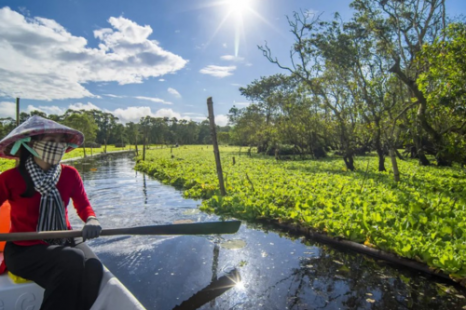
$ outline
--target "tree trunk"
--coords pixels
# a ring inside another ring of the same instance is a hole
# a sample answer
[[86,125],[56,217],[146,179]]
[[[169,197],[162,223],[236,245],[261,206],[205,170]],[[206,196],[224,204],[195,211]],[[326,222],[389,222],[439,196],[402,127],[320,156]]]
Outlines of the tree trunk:
[[144,136],[143,143],[143,161],[145,161],[146,155],[146,139]]
[[378,171],[386,171],[386,169],[384,165],[385,161],[385,158],[383,150],[381,148],[377,148],[378,160],[379,165],[378,166]]
[[389,155],[391,159],[393,172],[394,174],[394,179],[397,184],[400,180],[399,171],[397,163],[396,155],[394,147],[390,147],[389,151]]
[[380,125],[378,119],[376,121],[376,127],[377,127],[375,139],[375,147],[379,158],[379,162],[378,171],[386,171],[386,169],[384,165],[385,161],[385,157],[384,152],[382,147],[381,138],[381,132]]
[[83,147],[84,158],[86,158],[86,148],[84,144]]
[[400,160],[406,160],[404,158],[396,148],[395,147],[395,152],[397,156]]
[[[440,150],[438,155],[436,159],[439,166],[442,165],[451,165],[451,161],[447,157],[445,153],[444,155],[441,151],[444,147],[444,140],[442,134],[436,131],[429,123],[426,116],[427,104],[427,99],[417,85],[415,81],[409,78],[405,73],[401,71],[399,59],[395,59],[396,63],[394,65],[389,71],[395,73],[399,77],[401,81],[405,83],[419,102],[419,107],[416,116],[419,130],[423,129],[433,140],[436,149]],[[417,145],[418,149],[419,163],[424,166],[430,165],[429,161],[426,157],[422,148],[422,145]],[[419,144],[422,144],[422,141],[419,141]]]
[[415,136],[413,139],[416,146],[415,151],[416,149],[416,157],[418,158],[420,166],[429,166],[430,164],[430,162],[425,155],[422,142],[422,138],[418,136]]
[[346,166],[350,171],[354,171],[355,170],[353,156],[352,154],[345,154],[343,158]]

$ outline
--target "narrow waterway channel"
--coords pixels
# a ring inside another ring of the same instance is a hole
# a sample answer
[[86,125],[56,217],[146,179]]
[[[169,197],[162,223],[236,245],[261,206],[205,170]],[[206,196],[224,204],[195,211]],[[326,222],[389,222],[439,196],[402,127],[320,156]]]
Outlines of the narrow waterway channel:
[[[301,239],[297,239],[266,228],[244,223],[236,235],[210,236],[125,236],[105,237],[90,241],[90,245],[108,268],[140,301],[148,309],[195,309],[186,306],[185,302],[215,279],[236,268],[243,281],[212,301],[207,300],[199,309],[446,309],[466,309],[466,301],[464,291],[439,281],[409,270],[400,269],[365,256],[338,250],[328,246]],[[201,202],[183,198],[181,192],[134,170],[134,161],[129,155],[116,155],[86,163],[74,163],[82,175],[87,193],[103,227],[108,228],[163,224],[179,221],[215,221],[218,217],[199,212],[198,207]],[[75,229],[83,227],[74,211],[70,210],[71,223]]]

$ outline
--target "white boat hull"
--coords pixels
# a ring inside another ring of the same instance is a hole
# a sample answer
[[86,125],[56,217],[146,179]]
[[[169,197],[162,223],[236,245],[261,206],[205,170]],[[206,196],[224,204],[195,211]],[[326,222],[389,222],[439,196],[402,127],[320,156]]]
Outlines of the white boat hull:
[[[39,310],[42,302],[44,289],[32,282],[17,284],[13,282],[6,272],[0,276],[0,310]],[[98,298],[90,310],[146,310],[126,287],[107,269],[105,268],[104,274],[100,288]]]

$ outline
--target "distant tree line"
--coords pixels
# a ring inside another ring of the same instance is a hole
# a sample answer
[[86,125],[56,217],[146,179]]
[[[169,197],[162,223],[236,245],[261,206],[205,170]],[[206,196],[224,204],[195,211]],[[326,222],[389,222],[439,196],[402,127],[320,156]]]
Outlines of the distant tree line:
[[[111,113],[98,110],[73,110],[69,109],[62,115],[56,115],[52,114],[48,115],[43,112],[36,110],[29,113],[21,112],[20,117],[20,124],[33,115],[38,115],[52,120],[81,131],[85,136],[85,146],[90,147],[102,145],[106,147],[109,144],[120,146],[127,144],[163,144],[167,145],[182,144],[207,144],[211,143],[210,125],[207,119],[199,123],[182,119],[163,117],[156,117],[146,116],[140,119],[139,123],[129,122],[125,124],[120,123],[118,118]],[[0,120],[0,137],[4,137],[12,130],[16,127],[16,121],[11,118],[4,118]],[[228,143],[230,126],[223,127],[217,126],[218,137],[222,143]]]
[[379,171],[385,170],[385,157],[390,156],[396,165],[396,158],[403,158],[398,149],[406,149],[406,155],[418,158],[420,165],[435,163],[439,166],[450,166],[454,163],[466,164],[466,27],[464,22],[450,20],[446,14],[446,0],[354,0],[350,5],[354,12],[352,18],[344,23],[337,13],[333,20],[327,21],[307,12],[299,12],[287,19],[294,39],[289,60],[277,59],[267,45],[258,47],[270,62],[289,73],[263,77],[240,89],[241,94],[253,103],[247,107],[241,109],[234,107],[228,112],[232,129],[230,133],[231,143],[253,146],[257,146],[259,152],[274,154],[289,152],[321,158],[331,151],[341,155],[348,170],[354,170],[354,156],[371,151],[376,152],[379,158]]

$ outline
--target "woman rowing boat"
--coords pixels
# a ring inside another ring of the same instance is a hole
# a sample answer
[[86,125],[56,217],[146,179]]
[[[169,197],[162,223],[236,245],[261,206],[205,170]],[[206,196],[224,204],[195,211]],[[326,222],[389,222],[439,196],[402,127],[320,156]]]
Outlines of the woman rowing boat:
[[101,227],[89,202],[80,176],[75,168],[60,163],[64,153],[72,150],[82,144],[84,138],[81,132],[38,116],[33,116],[0,141],[0,157],[20,159],[18,167],[6,171],[0,175],[0,206],[8,199],[11,206],[11,225],[10,232],[23,232],[61,230],[70,230],[71,226],[68,219],[67,206],[71,198],[79,216],[85,223],[82,232],[83,239],[56,239],[8,242],[5,247],[4,253],[6,266],[13,274],[33,281],[45,289],[41,310],[74,309],[78,310],[90,309],[98,295],[103,272],[102,263],[83,241],[98,237],[101,231]]

